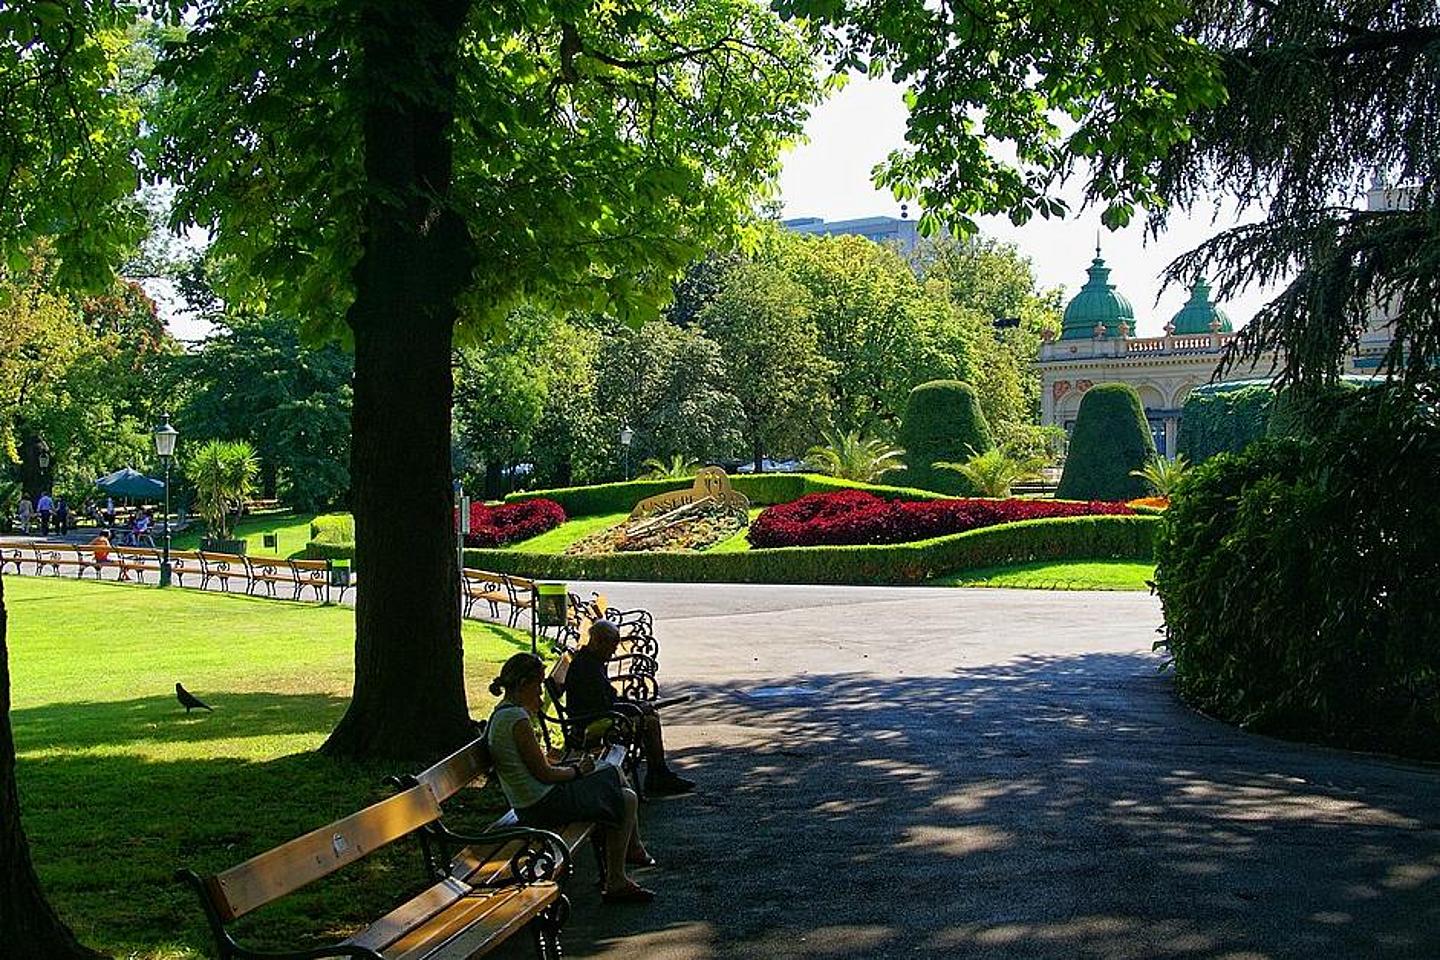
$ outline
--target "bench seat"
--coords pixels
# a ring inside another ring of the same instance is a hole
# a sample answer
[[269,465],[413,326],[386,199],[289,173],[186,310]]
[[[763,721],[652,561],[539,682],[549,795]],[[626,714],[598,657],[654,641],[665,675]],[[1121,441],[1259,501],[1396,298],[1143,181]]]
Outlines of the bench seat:
[[562,896],[557,884],[549,882],[484,889],[449,879],[439,882],[347,940],[342,945],[369,948],[388,960],[468,960],[488,954],[550,909]]

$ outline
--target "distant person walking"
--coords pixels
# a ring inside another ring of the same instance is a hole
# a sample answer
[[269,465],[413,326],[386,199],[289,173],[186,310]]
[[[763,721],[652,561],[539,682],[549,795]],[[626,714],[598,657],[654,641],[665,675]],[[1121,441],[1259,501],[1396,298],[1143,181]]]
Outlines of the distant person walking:
[[55,506],[49,492],[42,492],[35,506],[40,517],[40,532],[42,536],[48,536],[50,531],[51,517]]
[[18,517],[22,533],[28,535],[30,531],[30,527],[34,511],[34,506],[28,495],[22,495],[18,509]]
[[69,528],[70,514],[68,504],[64,496],[57,498],[54,508],[56,523],[59,535],[63,536],[67,533]]

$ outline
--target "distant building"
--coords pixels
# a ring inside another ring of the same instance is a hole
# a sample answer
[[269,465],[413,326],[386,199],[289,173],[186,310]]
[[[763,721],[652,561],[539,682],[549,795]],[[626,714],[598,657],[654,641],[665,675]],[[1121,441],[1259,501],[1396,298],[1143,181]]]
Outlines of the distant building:
[[864,237],[877,243],[897,243],[902,251],[907,253],[913,250],[918,240],[917,221],[908,218],[903,204],[901,218],[878,216],[836,221],[830,221],[817,217],[792,218],[780,221],[782,227],[795,233],[832,236],[841,235],[852,235]]
[[[1194,388],[1212,381],[1223,348],[1236,337],[1229,316],[1211,300],[1211,288],[1203,278],[1196,282],[1186,303],[1165,325],[1162,337],[1137,337],[1135,312],[1129,300],[1115,287],[1098,245],[1085,284],[1065,308],[1061,333],[1041,344],[1038,365],[1042,380],[1042,423],[1072,429],[1082,397],[1095,383],[1129,382],[1138,392],[1159,453],[1173,455],[1184,400]],[[1376,374],[1390,342],[1388,317],[1377,308],[1357,352],[1345,363],[1345,374]],[[1266,355],[1253,364],[1236,365],[1226,372],[1225,381],[1270,378],[1274,356]],[[1367,197],[1368,209],[1391,209],[1405,202],[1404,191],[1376,186]]]

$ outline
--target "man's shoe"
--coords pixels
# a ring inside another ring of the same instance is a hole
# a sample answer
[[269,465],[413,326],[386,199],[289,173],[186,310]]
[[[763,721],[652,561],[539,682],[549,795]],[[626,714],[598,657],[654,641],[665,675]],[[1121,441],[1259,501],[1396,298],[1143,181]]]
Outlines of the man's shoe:
[[693,791],[697,784],[668,770],[654,775],[647,775],[645,782],[645,794],[652,796],[671,796],[684,794]]

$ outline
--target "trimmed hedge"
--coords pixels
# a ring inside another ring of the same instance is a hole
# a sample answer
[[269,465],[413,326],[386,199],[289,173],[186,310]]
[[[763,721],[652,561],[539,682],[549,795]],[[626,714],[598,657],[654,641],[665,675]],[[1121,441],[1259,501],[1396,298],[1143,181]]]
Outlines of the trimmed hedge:
[[927,490],[950,495],[972,495],[976,492],[968,480],[956,471],[935,468],[936,462],[964,462],[995,447],[989,429],[972,386],[958,380],[937,380],[921,384],[910,392],[898,439],[906,466],[904,477],[907,483]]
[[[505,498],[508,504],[544,498],[558,503],[570,518],[628,512],[642,499],[664,492],[691,488],[694,479],[644,480],[513,493]],[[811,493],[856,489],[867,491],[885,499],[940,499],[944,495],[908,487],[868,484],[815,474],[791,473],[772,473],[756,475],[734,475],[730,478],[734,489],[746,495],[756,507],[789,502]]]
[[1440,578],[1440,500],[1435,497],[1435,465],[1440,462],[1440,386],[1421,385],[1412,389],[1395,385],[1331,394],[1319,421],[1326,427],[1307,438],[1268,437],[1239,453],[1217,456],[1187,477],[1161,523],[1156,584],[1164,609],[1166,638],[1180,693],[1187,701],[1222,719],[1266,732],[1440,759],[1440,608],[1433,597]]
[[938,501],[884,500],[862,490],[809,495],[793,502],[769,507],[753,522],[747,535],[749,542],[757,547],[876,544],[918,541],[999,524],[1050,517],[1098,515],[1130,515],[1135,512],[1125,503],[1077,502],[1047,500],[958,498]]
[[1132,500],[1148,494],[1147,484],[1142,478],[1131,475],[1131,471],[1141,469],[1156,456],[1154,442],[1138,395],[1134,388],[1125,383],[1102,383],[1091,388],[1081,401],[1065,467],[1055,498],[1070,500]]
[[347,513],[317,515],[310,525],[310,540],[307,544],[304,553],[305,559],[353,559],[355,548],[354,520],[352,515]]
[[1220,385],[1198,388],[1189,395],[1184,403],[1177,441],[1177,452],[1197,464],[1223,452],[1239,452],[1268,432],[1275,392],[1266,384]]
[[623,553],[592,557],[538,554],[509,550],[466,550],[467,567],[547,579],[700,582],[829,584],[877,583],[914,584],[970,568],[1046,560],[1116,559],[1151,560],[1159,518],[1138,515],[1074,517],[1020,521],[912,543],[872,545],[774,548],[731,553]]

